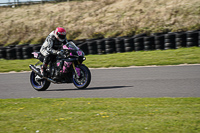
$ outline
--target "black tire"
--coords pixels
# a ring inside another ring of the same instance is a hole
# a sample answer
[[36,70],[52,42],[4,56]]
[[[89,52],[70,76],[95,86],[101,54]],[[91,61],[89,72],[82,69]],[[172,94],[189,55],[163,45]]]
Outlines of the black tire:
[[124,44],[122,43],[116,43],[115,45],[116,49],[119,48],[124,48]]
[[175,49],[176,48],[174,43],[165,43],[165,49]]
[[175,40],[169,39],[165,39],[165,43],[171,43],[175,42]]
[[133,49],[134,45],[133,43],[126,43],[125,42],[124,47],[132,47]]
[[114,53],[114,49],[112,48],[108,48],[106,49],[105,50],[106,54],[110,54]]
[[135,47],[135,51],[139,51],[144,50],[142,47]]
[[6,48],[4,47],[3,46],[0,50],[0,58],[4,58],[5,60],[6,56]]
[[22,56],[22,52],[16,52],[16,56]]
[[137,51],[144,50],[144,46],[143,42],[136,42],[135,41],[134,46],[135,51]]
[[156,39],[155,38],[154,36],[147,36],[149,37],[144,37],[144,41],[148,41],[152,42]]
[[197,42],[198,40],[198,38],[187,38],[187,42]]
[[9,48],[11,49],[7,49],[6,52],[6,58],[9,59],[16,59],[16,52],[15,48]]
[[186,33],[177,33],[176,36],[176,38],[186,38]]
[[177,33],[176,36],[176,40],[175,38],[176,44],[177,49],[178,48],[182,47],[186,47],[186,41],[187,43],[186,37],[186,33]]
[[83,65],[80,65],[79,67],[81,72],[80,73],[80,77],[81,78],[77,79],[74,72],[73,74],[72,81],[74,85],[75,86],[79,89],[83,89],[88,88],[86,87],[90,84],[91,80],[91,75],[90,71],[87,66]]
[[42,46],[38,45],[33,47],[33,52],[39,52],[41,47]]
[[132,44],[133,42],[133,38],[125,38],[124,41],[124,43],[127,43]]
[[118,53],[122,53],[126,51],[125,50],[124,48],[116,48],[116,52]]
[[149,50],[153,50],[153,45],[155,48],[154,43],[155,42],[147,41],[145,42],[144,43],[144,50],[148,51]]
[[187,47],[191,47],[198,46],[198,43],[196,42],[187,42]]
[[132,52],[133,51],[133,47],[125,47],[125,52]]
[[199,39],[198,46],[199,48],[200,46],[200,41]]
[[93,50],[89,50],[89,54],[93,55],[96,54],[97,54],[97,50],[91,49]]
[[16,47],[16,58],[19,59],[23,59],[22,48],[23,47],[18,47],[20,46]]
[[105,49],[108,49],[113,48],[114,50],[114,45],[112,44],[108,45],[110,44],[106,44],[105,47]]
[[174,39],[175,41],[175,34],[171,33],[167,34],[165,34],[165,39],[169,39],[173,40]]
[[105,54],[105,40],[103,39],[98,40],[96,41],[97,45],[97,53],[100,54]]
[[108,39],[110,40],[106,40],[105,43],[105,48],[114,48],[115,47],[115,43],[114,39]]
[[33,88],[38,91],[43,91],[47,90],[50,85],[51,82],[50,82],[45,79],[43,79],[39,81],[40,83],[40,84],[36,82],[35,78],[37,75],[32,71],[30,75],[30,81]]
[[161,36],[155,36],[155,41],[163,41],[164,43],[164,35],[159,35]]
[[120,38],[116,38],[115,40],[115,44],[124,44],[124,39]]
[[155,49],[158,50],[163,50],[164,48],[164,46],[160,45],[155,45]]
[[144,44],[144,46],[148,46],[151,45],[151,46],[155,43],[152,41],[145,41]]
[[148,51],[153,49],[152,48],[151,46],[150,46],[144,46],[144,50]]
[[88,50],[93,50],[93,51],[97,50],[97,46],[96,41],[90,41],[92,42],[88,42]]
[[143,43],[134,43],[134,46],[137,47],[143,47]]
[[124,39],[122,38],[116,38],[115,40],[115,44],[116,52],[119,53],[125,52]]
[[105,44],[105,48],[106,54],[109,54],[114,53],[116,48],[115,47],[115,43],[114,39],[108,38],[110,39],[106,39]]
[[198,38],[198,32],[187,32],[187,38]]
[[115,45],[116,49],[119,48],[124,48],[124,39],[120,38],[116,38],[118,39],[115,39]]
[[33,47],[27,46],[22,48],[23,57],[24,59],[28,59],[32,57],[32,54],[31,54],[33,51]]
[[142,37],[138,37],[140,38],[135,38],[134,41],[136,43],[143,43],[144,42],[144,38]]
[[159,35],[161,36],[155,36],[155,49],[158,50],[163,50],[164,48],[164,35]]
[[99,40],[97,40],[97,49],[105,50],[105,40],[103,39]]
[[100,55],[105,54],[105,50],[101,49],[97,49],[98,54]]

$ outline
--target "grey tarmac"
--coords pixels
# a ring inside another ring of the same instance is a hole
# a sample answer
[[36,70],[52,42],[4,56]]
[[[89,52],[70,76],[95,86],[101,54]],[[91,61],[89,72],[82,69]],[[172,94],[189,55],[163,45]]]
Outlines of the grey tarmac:
[[169,66],[160,66],[138,67],[119,68],[99,69],[90,69],[92,76],[92,80],[88,88],[81,90],[77,89],[71,84],[51,84],[48,90],[40,92],[33,89],[30,83],[30,72],[14,73],[0,73],[0,99],[15,98],[33,98],[37,97],[46,98],[78,98],[82,97],[89,98],[108,98],[110,97],[115,98],[144,97],[200,97],[200,64],[197,65],[191,65]]

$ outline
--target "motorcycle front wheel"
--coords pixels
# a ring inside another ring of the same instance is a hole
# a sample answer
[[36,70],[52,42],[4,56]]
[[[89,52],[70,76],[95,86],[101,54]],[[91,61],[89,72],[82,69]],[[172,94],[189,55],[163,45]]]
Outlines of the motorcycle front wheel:
[[72,80],[74,85],[79,89],[83,89],[88,88],[86,87],[90,84],[91,78],[91,74],[89,69],[84,65],[80,65],[79,67],[80,71],[80,75],[79,78],[77,78],[75,73],[73,73],[73,79]]
[[38,91],[45,91],[45,90],[49,88],[47,87],[49,87],[51,82],[50,82],[45,79],[37,79],[36,75],[37,76],[32,70],[30,77],[30,81],[33,88]]

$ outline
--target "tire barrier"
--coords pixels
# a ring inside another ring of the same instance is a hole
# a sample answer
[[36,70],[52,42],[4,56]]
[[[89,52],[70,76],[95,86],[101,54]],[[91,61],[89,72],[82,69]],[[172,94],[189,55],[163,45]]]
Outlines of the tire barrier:
[[115,38],[115,45],[116,51],[117,53],[121,53],[125,52],[125,50],[124,39],[122,38]]
[[177,33],[176,36],[176,48],[185,47],[186,47],[186,41],[187,43],[186,37],[186,33]]
[[101,54],[99,55],[104,54],[105,54],[105,40],[103,39],[98,40],[96,41],[97,45],[97,50],[98,54]]
[[10,48],[6,50],[6,59],[16,59],[16,49],[14,48]]
[[88,46],[88,50],[89,54],[97,54],[97,46],[96,41],[92,41],[94,40],[87,42]]
[[189,32],[191,31],[187,32],[187,37],[186,35],[187,39],[187,47],[199,46],[198,45],[198,41],[199,33],[197,32]]
[[[77,40],[74,41],[80,49],[82,49],[86,55],[91,54],[100,54],[98,55],[104,54],[119,53],[135,51],[139,51],[143,50],[147,51],[152,50],[159,50],[174,49],[184,47],[188,47],[199,46],[200,48],[200,30],[196,30],[198,31],[179,32],[175,33],[172,32],[168,33],[154,33],[149,36],[146,34],[140,34],[133,36],[130,37],[126,36],[114,38],[105,38]],[[32,54],[33,50],[34,52],[38,52],[41,48],[41,44],[30,45],[28,44],[24,44],[22,45],[13,45],[5,47],[0,47],[0,58],[7,59],[26,59],[33,58]]]
[[164,48],[165,40],[164,42],[165,38],[164,35],[157,35],[159,36],[155,36],[155,49],[158,50],[164,50]]
[[166,49],[175,49],[176,47],[175,38],[175,34],[173,33],[168,33],[170,34],[165,34],[165,46],[164,44],[165,48]]
[[199,33],[198,40],[198,45],[200,48],[200,31],[197,33]]
[[41,45],[37,45],[33,47],[33,52],[39,52],[41,47]]
[[26,46],[22,48],[23,59],[28,59],[32,57],[31,53],[33,52],[33,47],[30,46]]
[[1,47],[0,50],[0,58],[4,58],[5,60],[6,56],[6,48],[5,47]]
[[16,59],[23,59],[22,48],[23,47],[16,47]]
[[115,40],[111,38],[107,38],[105,41],[105,52],[106,54],[110,54],[115,52]]
[[139,37],[134,39],[134,43],[135,51],[139,51],[144,50],[144,37]]
[[125,38],[124,41],[125,52],[130,52],[134,50],[134,38]]
[[144,50],[148,51],[151,50],[155,50],[155,37],[154,36],[150,36],[148,37],[144,37]]

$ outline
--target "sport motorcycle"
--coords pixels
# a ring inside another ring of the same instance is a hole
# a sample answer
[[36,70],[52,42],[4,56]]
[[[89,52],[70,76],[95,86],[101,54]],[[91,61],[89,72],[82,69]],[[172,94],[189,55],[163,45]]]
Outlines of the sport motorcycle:
[[81,89],[87,88],[90,83],[91,79],[91,75],[90,71],[87,66],[81,63],[86,60],[84,52],[71,41],[66,43],[68,44],[67,45],[63,45],[62,48],[61,52],[62,54],[56,56],[56,58],[49,63],[46,70],[47,76],[43,76],[41,72],[42,63],[44,59],[44,56],[39,52],[33,52],[34,58],[38,59],[39,61],[34,65],[30,64],[29,66],[32,71],[30,75],[30,81],[33,88],[38,91],[43,91],[47,90],[51,83],[59,84],[66,83],[73,83],[76,88]]

